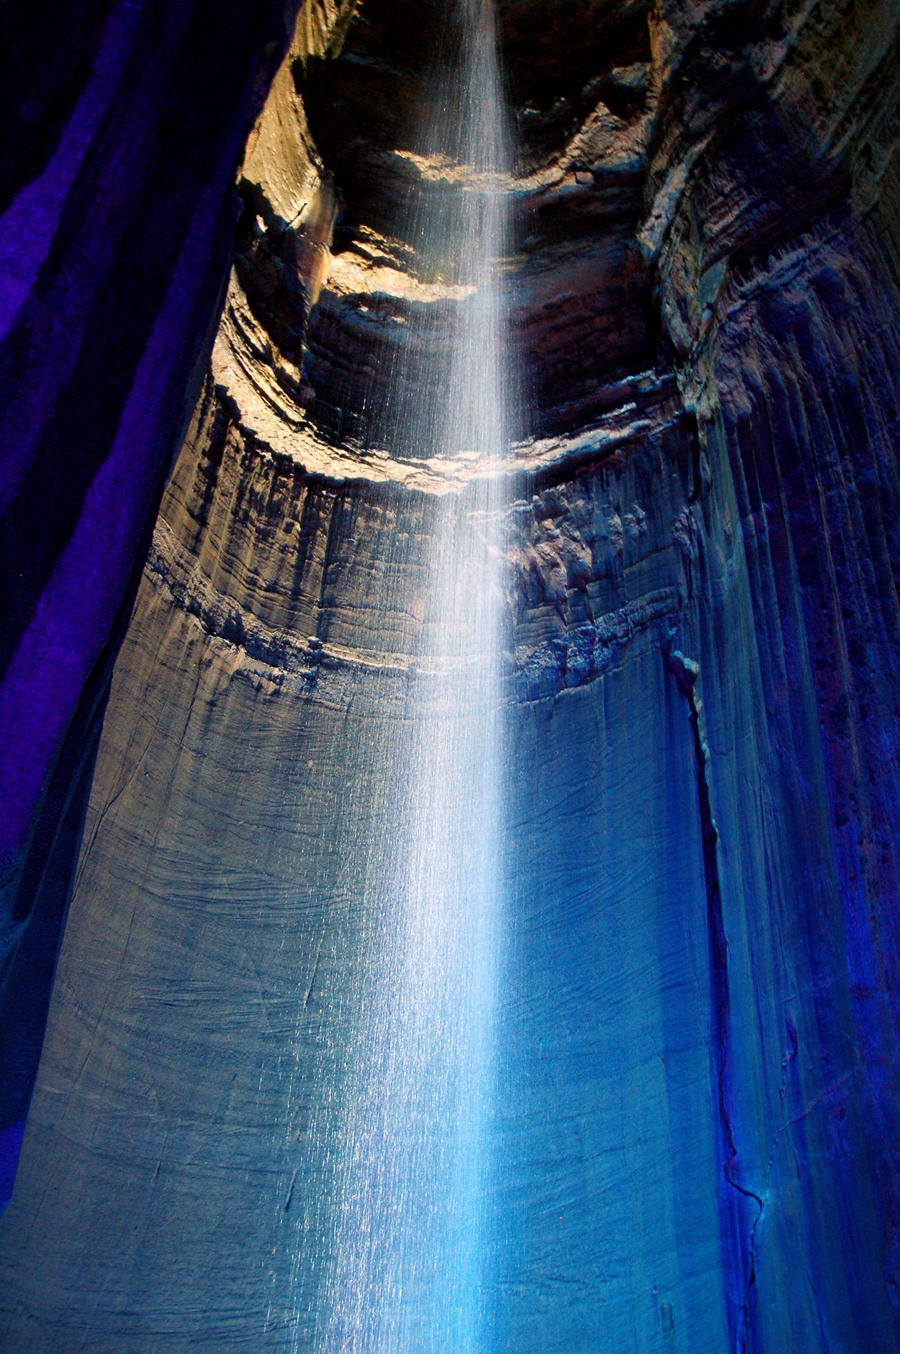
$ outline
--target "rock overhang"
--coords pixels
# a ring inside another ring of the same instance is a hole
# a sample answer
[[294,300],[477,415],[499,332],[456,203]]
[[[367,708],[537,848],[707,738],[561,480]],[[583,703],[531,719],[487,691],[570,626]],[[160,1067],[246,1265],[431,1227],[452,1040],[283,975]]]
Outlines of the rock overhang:
[[[292,396],[294,420],[304,421],[323,442],[364,446],[379,439],[368,412],[380,405],[386,375],[413,334],[423,346],[446,344],[454,308],[468,299],[453,289],[452,273],[439,282],[417,246],[414,200],[458,192],[460,171],[440,156],[424,157],[413,148],[441,6],[425,7],[408,31],[401,14],[376,1],[335,12],[338,38],[320,34],[315,54],[294,49],[277,81],[245,163],[242,190],[250,221],[239,234],[236,276],[260,333],[255,351],[273,364],[277,383]],[[633,40],[610,42],[608,34],[640,27],[646,39],[646,8],[587,5],[553,17],[554,42],[533,43],[540,6],[512,5],[499,10],[499,42],[506,61],[520,151],[517,170],[503,182],[511,220],[509,253],[500,266],[518,359],[524,369],[530,411],[517,434],[540,436],[591,422],[608,409],[612,392],[628,377],[657,365],[657,333],[652,313],[649,276],[637,242],[650,122],[647,66]],[[328,255],[317,280],[315,306],[297,261],[311,246]],[[336,203],[331,230],[309,222],[310,204],[324,184]],[[560,85],[580,80],[588,62],[590,87],[578,107],[561,99]],[[552,144],[534,121],[551,116],[539,109],[538,89],[560,132]],[[415,280],[430,268],[432,293]],[[537,68],[528,70],[528,51],[534,49]],[[309,42],[307,31],[298,26],[298,42]]]

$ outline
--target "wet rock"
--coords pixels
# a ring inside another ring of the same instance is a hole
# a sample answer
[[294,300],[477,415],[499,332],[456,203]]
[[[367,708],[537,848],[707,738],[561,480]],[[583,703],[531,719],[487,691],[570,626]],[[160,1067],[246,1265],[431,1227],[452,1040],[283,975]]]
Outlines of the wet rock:
[[205,364],[229,263],[234,220],[230,186],[247,135],[290,35],[292,6],[268,3],[254,11],[187,3],[164,22],[151,6],[110,3],[71,7],[54,3],[40,12],[20,4],[9,6],[10,79],[5,84],[3,291],[0,324],[3,464],[0,493],[3,593],[0,720],[0,953],[3,959],[0,1131],[3,1199],[7,1194],[40,1046],[48,996],[111,663],[127,616],[167,469],[183,435],[186,391],[192,404]]

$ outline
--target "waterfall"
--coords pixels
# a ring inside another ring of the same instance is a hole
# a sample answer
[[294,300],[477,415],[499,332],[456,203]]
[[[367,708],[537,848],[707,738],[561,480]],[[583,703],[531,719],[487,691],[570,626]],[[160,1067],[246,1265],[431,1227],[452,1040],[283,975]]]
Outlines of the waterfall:
[[[499,700],[501,463],[508,436],[509,393],[498,263],[507,246],[502,175],[508,160],[491,0],[461,0],[455,56],[440,59],[439,125],[424,129],[417,165],[420,188],[412,225],[419,271],[439,297],[433,305],[444,319],[444,343],[397,367],[382,423],[383,442],[438,469],[445,488],[436,497],[427,564],[429,588],[406,727],[383,738],[387,840],[369,844],[363,909],[371,918],[361,962],[360,1029],[349,1055],[334,1151],[335,1195],[322,1348],[352,1354],[462,1354],[484,1348],[481,1302],[490,1175],[488,1120],[494,1093],[495,1008],[501,919],[499,898],[500,780]],[[429,346],[411,318],[406,353]],[[360,839],[376,825],[358,824]]]

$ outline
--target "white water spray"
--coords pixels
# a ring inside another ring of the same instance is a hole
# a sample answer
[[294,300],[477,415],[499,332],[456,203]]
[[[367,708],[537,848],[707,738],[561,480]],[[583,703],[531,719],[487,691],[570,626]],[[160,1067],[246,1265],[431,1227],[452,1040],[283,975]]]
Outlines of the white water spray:
[[[500,914],[500,769],[499,714],[501,465],[508,438],[508,365],[498,263],[507,251],[504,173],[509,168],[491,0],[459,0],[459,60],[442,63],[441,126],[426,129],[419,157],[423,190],[413,223],[419,266],[455,299],[438,303],[453,317],[451,336],[411,382],[409,370],[397,372],[383,422],[383,441],[445,468],[447,491],[436,496],[427,565],[430,585],[408,726],[381,748],[387,805],[382,826],[359,823],[357,844],[369,860],[359,912],[369,920],[359,964],[358,1015],[332,1146],[334,1202],[319,1344],[325,1354],[472,1354],[486,1347],[482,1303],[490,1174],[488,1122],[495,1091],[494,1049]],[[408,352],[428,347],[411,318]],[[369,831],[391,838],[362,844]]]

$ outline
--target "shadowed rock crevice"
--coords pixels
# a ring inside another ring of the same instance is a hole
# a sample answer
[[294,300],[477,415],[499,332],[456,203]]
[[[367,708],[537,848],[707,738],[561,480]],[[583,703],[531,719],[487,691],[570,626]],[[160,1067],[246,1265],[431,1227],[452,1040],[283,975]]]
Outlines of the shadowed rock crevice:
[[[697,691],[701,668],[669,643],[665,652],[666,665],[687,705],[695,758],[698,813],[706,889],[711,999],[711,1048],[715,1069],[720,1137],[722,1184],[722,1209],[735,1251],[732,1256],[731,1285],[730,1338],[732,1347],[745,1351],[758,1349],[755,1316],[759,1295],[756,1289],[756,1234],[765,1206],[763,1197],[740,1179],[741,1164],[733,1122],[732,1070],[730,1053],[731,1009],[728,950],[717,849],[719,835],[712,812],[710,790],[710,757],[703,730],[703,706]],[[755,1216],[746,1205],[746,1200],[755,1205]],[[743,1272],[743,1287],[737,1285],[741,1275],[737,1265]]]

